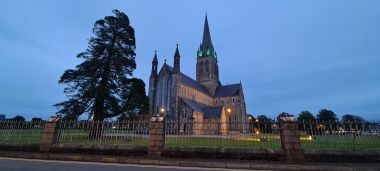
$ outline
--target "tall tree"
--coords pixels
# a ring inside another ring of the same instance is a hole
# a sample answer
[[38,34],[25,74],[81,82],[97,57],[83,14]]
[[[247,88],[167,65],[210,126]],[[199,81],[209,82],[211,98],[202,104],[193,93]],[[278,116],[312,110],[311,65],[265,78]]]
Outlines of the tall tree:
[[366,121],[362,118],[362,117],[354,115],[349,114],[345,114],[347,115],[342,116],[342,121],[345,122],[349,122],[362,123]]
[[125,106],[125,112],[121,114],[122,115],[118,118],[119,120],[132,119],[138,118],[139,116],[144,117],[141,115],[146,114],[148,114],[149,100],[149,99],[146,95],[145,88],[145,84],[142,80],[134,78],[129,80],[131,87],[129,93],[125,95],[127,100],[127,102]]
[[312,133],[313,128],[315,128],[313,124],[310,122],[314,122],[316,120],[314,116],[311,112],[307,111],[302,111],[299,115],[297,119],[298,119],[299,123],[298,121],[298,129],[302,131],[307,131],[309,135],[310,134]]
[[[66,70],[58,82],[66,85],[64,91],[68,95],[68,100],[54,105],[59,109],[58,114],[64,116],[65,119],[76,119],[83,114],[87,114],[95,121],[103,121],[104,119],[121,115],[128,115],[133,111],[136,113],[146,110],[145,90],[143,81],[135,78],[131,78],[136,67],[135,58],[135,33],[130,23],[128,16],[117,10],[113,10],[114,16],[107,16],[103,19],[96,21],[93,30],[94,36],[89,39],[89,47],[83,52],[76,56],[84,61],[73,69]],[[139,91],[137,95],[135,89]]]
[[16,115],[15,117],[10,120],[15,121],[23,121],[21,122],[25,121],[25,117],[24,117],[20,115]]
[[269,116],[263,115],[258,115],[257,118],[258,122],[255,122],[255,127],[257,126],[262,133],[269,133],[273,131],[273,127],[272,126],[273,120],[268,117]]
[[318,116],[317,114],[317,119],[318,121],[329,122],[333,122],[338,121],[338,119],[336,115],[333,111],[325,109],[321,109],[323,110],[320,110]]
[[307,111],[303,111],[299,114],[298,119],[298,121],[309,122],[315,121],[315,117],[314,116],[311,112]]
[[265,115],[258,115],[257,118],[258,121],[261,122],[270,122],[273,120],[271,119]]

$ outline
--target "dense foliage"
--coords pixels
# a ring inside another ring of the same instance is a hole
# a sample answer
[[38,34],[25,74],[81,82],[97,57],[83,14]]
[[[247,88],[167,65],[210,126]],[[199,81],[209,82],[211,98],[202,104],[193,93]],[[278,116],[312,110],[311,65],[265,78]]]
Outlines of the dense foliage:
[[135,116],[147,111],[148,101],[145,91],[145,84],[141,79],[131,78],[136,67],[135,58],[135,52],[136,45],[134,29],[130,26],[130,22],[127,15],[117,10],[113,10],[114,16],[107,16],[103,19],[96,21],[93,30],[94,36],[89,39],[89,46],[85,51],[77,55],[77,58],[84,60],[81,64],[77,65],[75,69],[69,69],[64,72],[58,83],[67,85],[64,90],[69,99],[55,105],[59,110],[57,113],[66,119],[75,120],[83,114],[88,114],[88,117],[96,121],[101,121],[107,118],[118,116]]

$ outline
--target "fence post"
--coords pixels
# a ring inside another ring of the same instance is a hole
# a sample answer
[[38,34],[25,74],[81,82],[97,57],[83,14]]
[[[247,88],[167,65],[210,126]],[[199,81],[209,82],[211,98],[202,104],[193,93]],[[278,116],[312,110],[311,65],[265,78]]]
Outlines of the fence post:
[[302,163],[304,158],[304,154],[302,148],[301,150],[300,133],[298,130],[298,123],[295,121],[281,121],[280,119],[280,132],[281,146],[284,151],[286,155],[286,162],[291,163]]
[[40,151],[47,152],[50,150],[51,145],[57,143],[58,137],[58,136],[59,118],[51,118],[46,124],[43,131],[42,138],[42,142],[40,146]]
[[160,157],[164,145],[165,139],[165,121],[163,116],[153,116],[150,121],[149,128],[149,148],[148,155],[152,157]]

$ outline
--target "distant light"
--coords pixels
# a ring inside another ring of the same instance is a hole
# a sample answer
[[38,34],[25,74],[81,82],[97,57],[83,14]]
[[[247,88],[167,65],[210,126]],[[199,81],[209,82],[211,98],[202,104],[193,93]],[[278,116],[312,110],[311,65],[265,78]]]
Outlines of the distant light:
[[303,141],[312,141],[313,140],[312,136],[307,136],[309,137],[300,137],[300,140]]
[[162,107],[160,110],[161,113],[164,113],[165,111],[164,107],[163,109]]
[[229,109],[228,107],[227,112],[230,113],[231,111],[230,107]]

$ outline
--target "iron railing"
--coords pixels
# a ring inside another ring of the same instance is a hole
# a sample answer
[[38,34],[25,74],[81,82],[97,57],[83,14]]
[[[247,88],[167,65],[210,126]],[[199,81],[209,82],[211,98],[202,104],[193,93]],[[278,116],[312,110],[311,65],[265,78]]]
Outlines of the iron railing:
[[58,140],[58,144],[81,145],[96,145],[127,146],[148,146],[149,130],[149,121],[139,120],[134,121],[107,122],[96,122],[86,121],[82,122],[72,121],[62,121],[59,123]]
[[224,147],[239,148],[247,148],[270,149],[277,149],[281,147],[278,125],[274,122],[256,123],[252,124],[244,122],[229,122],[223,123],[216,121],[192,122],[194,121],[177,121],[167,120],[165,124],[165,146],[184,147],[207,147],[220,148]]
[[[223,122],[212,120],[202,122],[165,120],[165,146],[174,147],[206,147],[221,148],[225,147],[240,148],[271,149],[281,149],[279,123],[274,121],[245,123],[241,122]],[[333,150],[380,150],[380,123],[338,122],[298,122],[298,128],[300,133],[301,147],[306,150],[316,150],[320,149]],[[114,146],[119,146],[123,147],[132,146],[148,146],[149,142],[149,121],[145,120],[139,120],[133,121],[110,122],[95,122],[87,121],[83,122],[73,121],[60,121],[58,124],[58,144],[79,145],[91,145]],[[19,145],[28,144],[40,144],[42,140],[43,130],[45,126],[46,122],[42,121],[38,122],[4,121],[0,121],[0,144],[15,144]]]
[[40,144],[42,140],[43,129],[44,129],[46,122],[44,121],[31,122],[19,121],[0,121],[0,144],[20,144],[18,145],[27,144]]
[[380,150],[380,123],[348,122],[299,122],[299,129],[301,136],[301,145],[303,149],[313,149],[346,150]]

